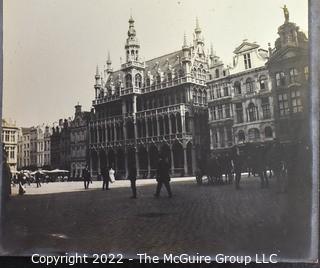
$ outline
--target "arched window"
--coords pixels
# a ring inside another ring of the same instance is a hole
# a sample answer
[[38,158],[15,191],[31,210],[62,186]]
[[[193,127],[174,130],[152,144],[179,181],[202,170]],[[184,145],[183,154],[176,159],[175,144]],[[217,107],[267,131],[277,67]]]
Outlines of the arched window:
[[257,119],[257,107],[251,102],[248,106],[247,110],[248,116],[248,118],[250,122],[258,120]]
[[215,77],[218,78],[219,78],[219,69],[216,69],[215,72]]
[[248,93],[252,93],[254,90],[253,80],[251,78],[247,78],[246,81],[246,92]]
[[238,138],[239,142],[244,142],[245,140],[245,135],[244,131],[240,130],[238,133]]
[[259,78],[260,90],[266,90],[267,88],[267,77],[265,75],[261,75]]
[[135,77],[135,87],[141,88],[142,86],[142,76],[140,74],[136,74]]
[[167,78],[168,82],[172,82],[172,73],[170,72],[167,74]]
[[132,76],[129,74],[127,74],[125,78],[126,88],[128,88],[132,87]]
[[182,78],[184,76],[184,72],[181,68],[179,71],[179,78]]
[[249,141],[255,142],[253,141],[259,141],[260,139],[260,133],[258,129],[256,128],[251,128],[253,129],[249,129],[248,134]]
[[236,95],[240,95],[241,93],[241,85],[239,81],[236,81],[234,84],[234,91]]
[[273,136],[273,132],[271,127],[270,126],[266,126],[268,127],[265,127],[265,137],[268,138],[272,138]]

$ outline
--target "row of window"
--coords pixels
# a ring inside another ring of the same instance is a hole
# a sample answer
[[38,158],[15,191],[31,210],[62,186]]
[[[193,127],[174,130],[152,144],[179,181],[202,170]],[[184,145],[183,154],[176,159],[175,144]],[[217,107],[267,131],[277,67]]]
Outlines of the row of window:
[[16,141],[16,133],[17,133],[16,131],[4,130],[3,129],[2,137],[2,141],[5,142],[10,142],[15,143]]
[[226,119],[231,117],[231,104],[219,104],[221,105],[217,105],[210,108],[209,119],[210,120],[217,120]]
[[5,146],[5,149],[8,155],[9,159],[9,161],[14,161],[16,156],[16,150],[15,146]]
[[230,91],[227,83],[223,83],[220,85],[217,84],[209,85],[208,94],[209,92],[209,97],[211,100],[213,99],[225,97],[230,96]]
[[[255,128],[252,128],[248,130],[248,140],[251,141],[259,141],[261,137],[259,129]],[[273,138],[273,131],[271,127],[269,126],[268,126],[264,128],[264,134],[265,138]],[[239,130],[237,134],[238,141],[240,142],[244,142],[246,139],[246,138],[245,134],[243,130]]]
[[[287,75],[285,72],[277,72],[275,75],[275,83],[277,87],[285,86],[288,84],[292,84],[298,82],[301,78],[299,74],[298,69],[294,68],[290,68]],[[308,80],[309,76],[309,73],[308,66],[305,66],[303,72],[304,70],[304,79],[307,80]]]
[[290,96],[291,100],[291,112],[294,113],[302,112],[303,111],[303,107],[301,98],[301,94],[299,90],[293,90],[289,93],[291,94],[286,93],[278,94],[278,98],[279,114],[281,116],[285,116],[289,114],[290,114],[289,97]]
[[178,92],[170,92],[170,94],[161,94],[153,96],[147,97],[141,97],[137,99],[137,110],[140,111],[146,110],[153,109],[166,106],[178,104],[187,102],[186,101],[186,93],[182,91],[180,92],[176,91]]
[[[156,75],[154,80],[153,83],[152,83],[152,79],[148,76],[145,81],[145,86],[151,86],[151,84],[156,84],[159,85],[164,82],[171,82],[176,78],[180,78],[184,76],[184,72],[182,69],[177,72],[174,73],[168,72],[165,77],[163,77],[159,74]],[[138,73],[134,77],[134,82],[131,74],[127,74],[125,77],[125,87],[127,88],[131,88],[133,85],[138,88],[142,88],[143,86],[143,82],[142,75]],[[200,73],[202,73],[202,69],[200,69]]]
[[[245,82],[244,84],[245,90],[246,88],[246,93],[253,93],[256,89],[256,84],[255,80],[250,77],[248,77]],[[261,75],[258,80],[259,86],[261,91],[266,90],[268,90],[268,80],[266,76],[265,75]],[[233,86],[235,95],[241,95],[243,92],[244,94],[243,89],[241,84],[240,81],[235,81]]]

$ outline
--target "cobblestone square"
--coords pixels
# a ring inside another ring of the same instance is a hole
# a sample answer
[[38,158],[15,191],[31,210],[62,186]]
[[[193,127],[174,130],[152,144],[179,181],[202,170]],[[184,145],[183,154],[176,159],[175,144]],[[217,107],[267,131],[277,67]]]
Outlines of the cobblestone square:
[[[153,254],[172,253],[177,254],[182,253],[214,255],[218,253],[235,254],[275,253],[284,258],[290,257],[290,252],[294,257],[304,256],[305,252],[296,244],[302,232],[290,233],[290,224],[296,223],[288,219],[288,194],[277,193],[273,178],[268,189],[261,189],[258,177],[242,178],[242,190],[236,191],[232,185],[211,186],[207,185],[197,186],[194,178],[178,178],[171,181],[174,198],[168,198],[163,188],[160,199],[153,198],[156,184],[154,180],[137,180],[138,199],[130,199],[131,192],[128,181],[116,181],[109,191],[101,191],[101,182],[93,182],[89,190],[84,191],[82,182],[71,182],[43,184],[41,188],[37,188],[33,185],[27,187],[27,194],[23,196],[13,196],[8,205],[8,218],[5,236],[8,254],[17,254],[76,252],[121,252],[129,256],[139,252]],[[292,244],[296,245],[293,252],[291,248]]]

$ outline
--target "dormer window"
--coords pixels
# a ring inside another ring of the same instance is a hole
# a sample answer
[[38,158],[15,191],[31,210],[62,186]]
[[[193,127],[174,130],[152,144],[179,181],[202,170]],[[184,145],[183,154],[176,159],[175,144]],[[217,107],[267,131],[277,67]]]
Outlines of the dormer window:
[[250,53],[246,53],[248,54],[244,54],[244,61],[245,69],[250,69],[251,67],[251,62]]

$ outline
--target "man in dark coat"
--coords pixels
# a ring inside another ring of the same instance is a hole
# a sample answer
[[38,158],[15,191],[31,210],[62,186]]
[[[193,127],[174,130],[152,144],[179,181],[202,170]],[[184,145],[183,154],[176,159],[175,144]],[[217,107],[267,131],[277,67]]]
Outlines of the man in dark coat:
[[88,189],[89,187],[89,182],[91,181],[90,172],[88,169],[87,165],[83,171],[82,175],[84,180],[84,185],[85,189]]
[[103,168],[101,172],[101,176],[103,181],[102,190],[109,190],[109,185],[110,179],[109,174],[109,170],[106,166],[105,168]]
[[170,186],[170,177],[169,172],[170,168],[168,163],[161,155],[158,163],[157,174],[156,181],[157,179],[157,186],[156,190],[155,197],[159,197],[162,186],[164,184],[167,190],[168,194],[171,199],[172,195],[172,194]]
[[242,169],[243,163],[243,157],[241,156],[238,148],[236,148],[234,154],[233,159],[233,163],[235,175],[235,186],[237,190],[240,189],[240,182]]
[[132,195],[131,197],[132,199],[136,199],[137,198],[136,187],[136,181],[137,173],[136,168],[134,164],[131,164],[129,168],[128,177],[128,178],[130,181],[132,191]]
[[40,183],[41,177],[41,175],[39,171],[38,170],[35,174],[35,179],[37,188],[41,187],[41,181]]

